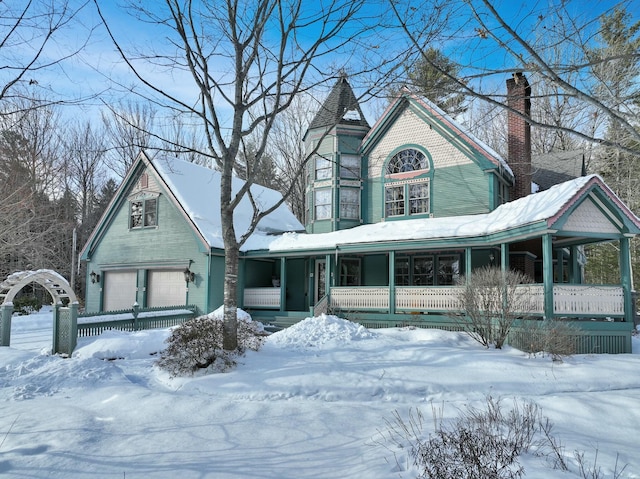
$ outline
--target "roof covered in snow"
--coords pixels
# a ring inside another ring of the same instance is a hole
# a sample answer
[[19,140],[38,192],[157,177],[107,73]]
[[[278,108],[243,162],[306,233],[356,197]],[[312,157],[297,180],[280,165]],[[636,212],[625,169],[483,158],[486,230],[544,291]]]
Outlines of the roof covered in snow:
[[[221,172],[192,163],[165,156],[155,156],[151,162],[160,176],[210,247],[224,248],[222,233],[220,194]],[[304,231],[304,227],[296,218],[284,202],[279,207],[260,221],[255,233],[262,237],[290,231]],[[236,208],[234,214],[234,225],[238,238],[246,232],[250,226],[254,211],[249,195],[245,195]],[[274,190],[255,184],[250,189],[254,201],[259,211],[265,211],[283,199],[282,195]],[[233,183],[233,193],[238,192],[246,182],[234,176]]]
[[333,249],[341,246],[391,242],[423,240],[478,238],[536,224],[545,228],[552,228],[553,224],[568,207],[577,201],[580,195],[593,184],[598,184],[615,203],[622,208],[636,228],[640,226],[640,222],[613,193],[597,175],[591,175],[556,185],[548,190],[519,199],[502,205],[490,213],[473,215],[383,222],[330,233],[312,234],[288,233],[276,238],[261,237],[263,244],[258,244],[259,236],[253,238],[251,249],[266,249],[272,252],[278,252]]

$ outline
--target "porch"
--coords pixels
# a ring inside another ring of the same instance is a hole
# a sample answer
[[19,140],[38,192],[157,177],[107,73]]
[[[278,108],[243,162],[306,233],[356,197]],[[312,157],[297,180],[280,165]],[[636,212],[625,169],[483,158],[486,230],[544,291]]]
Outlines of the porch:
[[[329,287],[326,298],[326,308],[330,311],[346,313],[363,312],[384,312],[392,314],[447,314],[459,311],[458,296],[463,287],[459,286],[421,287],[414,286],[376,286],[372,287]],[[553,317],[592,319],[624,320],[624,292],[622,286],[579,284],[554,284],[551,292],[553,300]],[[246,288],[244,292],[244,306],[248,308],[280,310],[281,290],[278,286],[271,288]],[[545,317],[545,293],[543,284],[526,284],[519,286],[528,296],[528,311],[522,311],[523,315]],[[317,306],[323,307],[320,300]]]

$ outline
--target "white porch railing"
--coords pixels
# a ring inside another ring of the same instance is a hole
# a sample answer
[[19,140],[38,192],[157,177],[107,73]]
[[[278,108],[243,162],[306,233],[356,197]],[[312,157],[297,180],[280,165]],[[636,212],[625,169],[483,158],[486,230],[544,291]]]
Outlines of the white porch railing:
[[[624,316],[624,298],[622,286],[576,285],[554,284],[554,314],[561,316]],[[396,310],[404,312],[445,312],[459,309],[457,294],[461,287],[447,286],[443,287],[396,287]],[[389,287],[335,287],[330,289],[330,307],[344,310],[389,310]],[[518,299],[518,304],[524,304],[522,313],[544,315],[544,286],[539,284],[518,285],[519,292],[527,297]]]
[[575,285],[559,284],[554,286],[554,314],[561,315],[604,315],[619,316],[624,315],[624,295],[622,287],[618,286],[586,285]]
[[389,310],[389,287],[334,287],[330,289],[330,303],[332,308],[337,308],[343,310]]
[[396,309],[400,311],[451,311],[459,309],[457,295],[461,288],[453,286],[443,286],[441,287],[396,287]]
[[280,296],[281,292],[280,287],[260,287],[258,288],[245,288],[244,293],[244,307],[280,309]]

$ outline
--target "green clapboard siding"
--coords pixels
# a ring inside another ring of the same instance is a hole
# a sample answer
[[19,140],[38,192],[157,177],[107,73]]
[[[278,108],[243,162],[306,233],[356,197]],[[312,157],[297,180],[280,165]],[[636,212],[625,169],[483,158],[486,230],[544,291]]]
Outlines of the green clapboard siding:
[[490,187],[489,183],[491,176],[485,175],[476,164],[437,169],[434,173],[432,188],[432,212],[435,217],[441,217],[485,213],[490,211]]
[[[112,265],[123,267],[127,264],[132,265],[129,269],[138,271],[138,286],[141,292],[147,277],[144,271],[151,268],[162,269],[162,263],[167,261],[184,260],[186,265],[189,259],[193,261],[189,267],[196,275],[196,284],[189,284],[189,302],[202,309],[205,303],[205,288],[207,271],[206,256],[200,251],[200,243],[176,208],[168,201],[166,195],[160,195],[158,205],[158,227],[129,230],[129,202],[124,202],[114,217],[110,226],[95,249],[88,264],[87,271],[99,271]],[[100,290],[90,286],[87,291],[86,304],[86,311],[98,311],[100,307]]]

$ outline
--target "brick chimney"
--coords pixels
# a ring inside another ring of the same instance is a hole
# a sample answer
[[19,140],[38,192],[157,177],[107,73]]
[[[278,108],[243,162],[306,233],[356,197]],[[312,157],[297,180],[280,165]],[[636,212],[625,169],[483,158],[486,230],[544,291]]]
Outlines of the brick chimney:
[[508,163],[515,176],[515,184],[511,191],[511,201],[531,194],[532,173],[531,154],[530,123],[524,119],[530,116],[531,103],[530,99],[531,89],[526,78],[522,73],[514,73],[513,78],[506,80],[507,92],[507,106],[511,109],[521,113],[525,118],[512,111],[508,111]]

